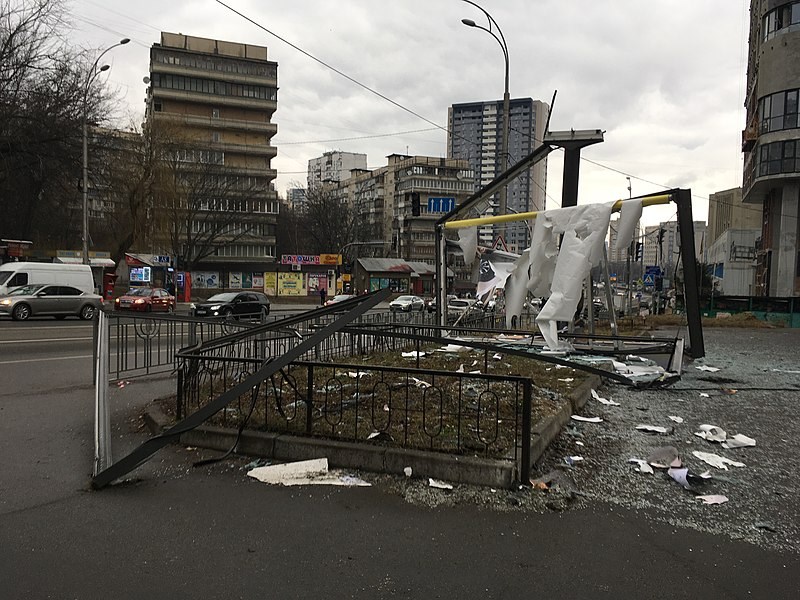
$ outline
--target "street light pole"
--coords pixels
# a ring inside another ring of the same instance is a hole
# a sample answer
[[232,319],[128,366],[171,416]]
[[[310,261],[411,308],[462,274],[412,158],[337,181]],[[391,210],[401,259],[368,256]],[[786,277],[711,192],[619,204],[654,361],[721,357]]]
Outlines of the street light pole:
[[98,70],[98,65],[101,58],[108,52],[116,47],[129,43],[130,39],[124,38],[117,43],[107,48],[96,58],[87,75],[83,98],[82,139],[82,157],[83,161],[82,168],[83,183],[82,190],[82,260],[83,264],[89,264],[88,242],[89,234],[88,186],[88,96],[91,85],[98,74],[109,69],[109,65],[102,65]]
[[[488,28],[479,25],[470,19],[461,19],[464,25],[482,30],[490,34],[499,44],[503,52],[505,67],[503,106],[503,124],[501,146],[501,168],[504,173],[508,167],[508,147],[510,112],[509,73],[509,54],[507,44],[501,29],[493,17],[483,8],[471,0],[462,0],[465,2],[481,10],[487,18],[489,24]],[[500,190],[500,197],[499,210],[500,214],[506,214],[507,202],[507,186],[503,185]],[[493,25],[497,35],[493,30]]]

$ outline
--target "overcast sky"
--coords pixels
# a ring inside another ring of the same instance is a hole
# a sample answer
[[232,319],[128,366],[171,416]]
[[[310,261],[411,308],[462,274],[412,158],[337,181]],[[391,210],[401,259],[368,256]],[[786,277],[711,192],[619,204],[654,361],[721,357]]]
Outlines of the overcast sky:
[[[607,0],[479,0],[501,27],[510,51],[510,95],[548,101],[558,89],[550,129],[604,129],[606,142],[583,150],[579,197],[580,204],[623,198],[628,196],[626,175],[631,176],[634,196],[672,187],[692,188],[696,220],[706,219],[708,194],[742,185],[741,152],[749,3],[745,0]],[[142,122],[149,49],[163,31],[267,46],[270,60],[278,61],[278,109],[272,118],[279,126],[272,143],[278,148],[276,186],[281,194],[296,181],[304,186],[307,161],[329,150],[367,153],[369,168],[384,166],[389,153],[446,156],[446,133],[341,77],[212,0],[71,0],[75,44],[101,49],[126,36],[133,42],[111,51],[109,82],[123,97],[120,122]],[[462,25],[462,17],[487,25],[483,13],[461,0],[224,0],[229,5],[300,48],[438,125],[446,127],[448,106],[455,103],[503,98],[503,63],[501,48],[487,33]],[[556,151],[548,161],[547,208],[556,208],[561,202],[562,158]],[[642,221],[648,224],[672,218],[675,210],[666,207],[646,210]]]

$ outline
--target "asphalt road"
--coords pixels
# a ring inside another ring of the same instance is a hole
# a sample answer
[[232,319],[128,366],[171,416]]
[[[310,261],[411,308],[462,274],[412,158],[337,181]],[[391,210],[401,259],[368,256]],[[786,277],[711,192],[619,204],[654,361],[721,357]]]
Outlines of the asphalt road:
[[[0,346],[0,438],[4,457],[0,465],[0,588],[3,598],[378,598],[514,598],[542,596],[561,598],[795,598],[800,590],[800,561],[797,554],[767,550],[726,536],[667,523],[643,509],[637,511],[597,499],[582,500],[579,509],[540,512],[488,509],[471,502],[433,508],[407,502],[397,491],[405,482],[389,485],[379,477],[372,488],[270,487],[248,478],[243,467],[248,459],[236,458],[200,468],[190,466],[203,452],[168,446],[134,473],[135,479],[96,493],[88,490],[92,458],[92,388],[84,383],[90,376],[91,362],[74,362],[67,373],[54,367],[64,349],[38,347],[39,363],[11,363],[7,351],[24,352],[14,344]],[[139,414],[147,402],[174,389],[175,381],[164,376],[111,388],[115,456],[146,439]],[[7,341],[9,328],[0,322],[0,340]],[[26,335],[55,335],[27,328]],[[65,321],[61,333],[72,336]]]

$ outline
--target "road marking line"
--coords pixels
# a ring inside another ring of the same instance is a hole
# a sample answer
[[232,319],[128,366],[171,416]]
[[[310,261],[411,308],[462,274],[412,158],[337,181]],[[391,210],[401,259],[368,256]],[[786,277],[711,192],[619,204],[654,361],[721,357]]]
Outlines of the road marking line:
[[73,360],[78,359],[93,358],[93,355],[81,355],[79,356],[57,357],[47,358],[25,359],[16,360],[8,361],[0,361],[0,365],[11,364],[15,364],[37,362],[43,362],[59,360]]
[[53,342],[76,341],[81,341],[92,340],[94,337],[82,337],[80,338],[45,338],[39,339],[4,341],[0,341],[0,344],[15,344],[32,343]]

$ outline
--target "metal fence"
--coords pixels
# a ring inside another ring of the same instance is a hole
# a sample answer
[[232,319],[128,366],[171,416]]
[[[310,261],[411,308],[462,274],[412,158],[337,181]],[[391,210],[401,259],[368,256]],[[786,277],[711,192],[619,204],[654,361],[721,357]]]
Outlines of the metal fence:
[[[224,427],[244,427],[265,431],[291,433],[344,441],[375,443],[401,448],[461,454],[481,455],[488,458],[514,461],[522,474],[530,471],[530,456],[532,381],[527,377],[461,373],[406,367],[303,361],[296,361],[280,372],[263,381],[215,415],[212,423]],[[175,410],[179,418],[196,411],[257,370],[269,357],[240,357],[237,345],[219,346],[211,355],[185,356],[178,373],[178,390]]]

